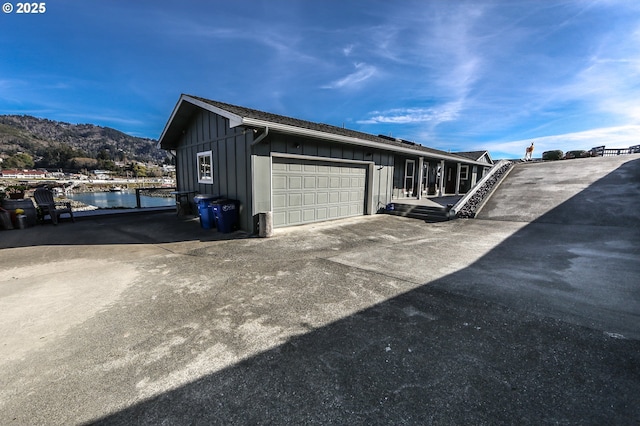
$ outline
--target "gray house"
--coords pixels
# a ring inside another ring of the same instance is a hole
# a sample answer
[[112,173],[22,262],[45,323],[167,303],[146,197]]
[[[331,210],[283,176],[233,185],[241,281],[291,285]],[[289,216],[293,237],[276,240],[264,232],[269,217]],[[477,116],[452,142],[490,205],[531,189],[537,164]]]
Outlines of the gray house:
[[159,146],[175,154],[178,190],[192,194],[199,193],[220,195],[241,201],[240,228],[249,232],[257,232],[257,218],[260,213],[271,211],[275,228],[376,213],[394,200],[465,193],[492,165],[489,155],[475,158],[432,149],[415,143],[384,136],[377,136],[334,126],[306,121],[183,94],[174,109],[160,137]]

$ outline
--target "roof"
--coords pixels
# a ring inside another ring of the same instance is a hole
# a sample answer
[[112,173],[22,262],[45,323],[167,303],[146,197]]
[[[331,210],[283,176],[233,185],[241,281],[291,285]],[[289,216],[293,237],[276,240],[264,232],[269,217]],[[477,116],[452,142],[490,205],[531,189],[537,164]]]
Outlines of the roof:
[[29,169],[3,169],[5,170],[0,170],[0,175],[5,176],[10,176],[8,175],[15,176],[13,175],[26,176],[35,176],[44,175],[47,173],[46,171]]
[[488,152],[489,151],[483,150],[485,151],[477,151],[461,152],[457,152],[455,153],[456,155],[465,157],[475,161],[480,161],[481,158],[486,155],[488,160],[493,165],[493,161],[490,156]]
[[182,94],[159,140],[159,146],[164,149],[175,149],[182,133],[194,111],[199,107],[223,116],[229,119],[231,128],[242,125],[250,127],[267,128],[288,133],[295,133],[311,137],[319,137],[325,139],[334,139],[353,144],[375,146],[380,148],[443,159],[477,163],[477,159],[458,155],[427,147],[414,142],[380,135],[374,135],[341,127],[298,119],[249,108],[226,103],[195,96]]

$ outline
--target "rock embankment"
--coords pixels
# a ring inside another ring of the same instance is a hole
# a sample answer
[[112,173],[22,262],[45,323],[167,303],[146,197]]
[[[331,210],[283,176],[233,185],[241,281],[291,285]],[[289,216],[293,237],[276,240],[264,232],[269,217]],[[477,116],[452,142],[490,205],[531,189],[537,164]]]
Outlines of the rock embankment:
[[512,168],[515,163],[511,161],[504,164],[497,170],[493,173],[491,177],[484,182],[458,212],[456,216],[459,218],[475,218],[477,208],[481,205],[482,201],[492,192],[494,187],[501,181],[508,171]]

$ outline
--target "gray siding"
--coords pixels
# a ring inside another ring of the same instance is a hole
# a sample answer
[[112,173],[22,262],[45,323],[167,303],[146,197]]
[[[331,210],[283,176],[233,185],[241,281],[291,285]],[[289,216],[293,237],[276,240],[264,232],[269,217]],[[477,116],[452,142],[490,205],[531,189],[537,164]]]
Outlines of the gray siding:
[[[253,227],[250,175],[251,167],[251,160],[248,154],[253,137],[253,131],[246,131],[242,128],[229,128],[229,124],[227,119],[211,112],[201,110],[193,117],[184,134],[177,150],[177,158],[176,171],[180,190],[194,191],[198,193],[220,195],[233,199],[239,200],[241,204],[240,215],[240,227],[245,230],[252,231]],[[198,183],[196,153],[211,150],[213,155],[214,177],[212,184],[206,184]]]
[[321,158],[342,160],[374,162],[373,175],[367,188],[372,193],[373,213],[385,207],[391,200],[391,189],[393,182],[394,158],[393,154],[369,148],[346,145],[336,142],[326,141],[274,133],[270,133],[268,137],[253,148],[254,186],[255,208],[254,214],[269,210],[271,206],[271,162],[270,157],[271,153],[280,153],[309,156]]

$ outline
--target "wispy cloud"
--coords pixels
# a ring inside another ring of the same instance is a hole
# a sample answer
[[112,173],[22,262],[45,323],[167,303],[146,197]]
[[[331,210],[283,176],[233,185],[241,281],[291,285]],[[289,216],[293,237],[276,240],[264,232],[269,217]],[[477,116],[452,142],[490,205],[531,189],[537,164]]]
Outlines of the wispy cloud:
[[359,85],[376,75],[378,71],[375,66],[364,63],[356,63],[354,66],[356,70],[352,73],[342,78],[341,78],[321,87],[325,89],[334,89],[351,88]]
[[350,56],[353,51],[354,47],[354,45],[352,44],[348,44],[350,45],[345,46],[342,50],[343,55],[348,57],[349,56]]
[[372,111],[369,118],[357,121],[360,124],[374,124],[378,123],[389,124],[416,124],[429,123],[436,125],[443,122],[455,120],[459,115],[461,106],[461,102],[451,102],[437,107],[423,108],[397,108],[384,111]]

